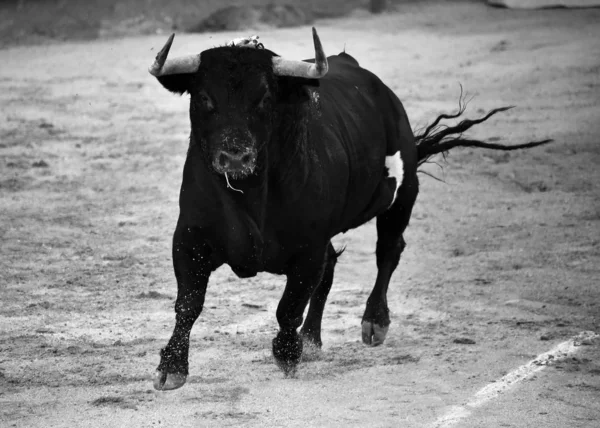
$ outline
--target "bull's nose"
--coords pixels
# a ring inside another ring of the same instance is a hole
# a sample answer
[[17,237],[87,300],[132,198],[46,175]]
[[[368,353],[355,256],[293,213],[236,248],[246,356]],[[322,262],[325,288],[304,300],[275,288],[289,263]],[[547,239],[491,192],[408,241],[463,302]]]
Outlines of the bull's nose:
[[224,172],[233,172],[237,171],[242,172],[248,172],[253,169],[253,166],[255,157],[252,150],[234,152],[222,150],[217,154],[217,164],[220,170]]

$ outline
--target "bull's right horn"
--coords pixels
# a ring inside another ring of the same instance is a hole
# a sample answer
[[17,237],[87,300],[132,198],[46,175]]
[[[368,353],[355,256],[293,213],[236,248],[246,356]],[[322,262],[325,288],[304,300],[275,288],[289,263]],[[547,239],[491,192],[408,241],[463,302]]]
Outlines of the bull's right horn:
[[149,73],[156,77],[174,74],[187,74],[196,72],[200,64],[200,55],[191,55],[167,60],[167,57],[174,38],[174,33],[169,38],[164,46],[157,55],[154,63],[149,68]]

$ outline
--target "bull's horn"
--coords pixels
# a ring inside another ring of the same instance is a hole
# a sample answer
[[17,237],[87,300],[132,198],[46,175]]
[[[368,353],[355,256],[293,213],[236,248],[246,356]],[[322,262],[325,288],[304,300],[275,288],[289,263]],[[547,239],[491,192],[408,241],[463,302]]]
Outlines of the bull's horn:
[[149,73],[156,77],[174,74],[182,74],[193,73],[197,71],[200,64],[200,55],[192,55],[166,60],[175,35],[173,33],[169,38],[164,46],[157,55],[154,63],[149,68]]
[[315,63],[308,63],[303,61],[289,60],[279,57],[273,57],[273,67],[275,75],[284,76],[291,76],[318,79],[324,77],[328,70],[328,62],[318,35],[316,29],[312,28],[315,51]]

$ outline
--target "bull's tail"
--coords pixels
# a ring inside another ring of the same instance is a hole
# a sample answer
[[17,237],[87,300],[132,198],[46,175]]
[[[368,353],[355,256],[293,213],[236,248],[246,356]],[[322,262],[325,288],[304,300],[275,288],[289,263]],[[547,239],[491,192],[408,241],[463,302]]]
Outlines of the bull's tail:
[[440,153],[444,153],[455,147],[477,147],[505,151],[535,147],[541,145],[551,142],[552,140],[537,141],[514,145],[505,145],[486,142],[462,137],[463,133],[475,125],[485,121],[497,113],[511,109],[513,106],[504,107],[493,109],[484,116],[478,119],[472,120],[467,119],[463,120],[455,126],[440,125],[441,119],[455,119],[462,115],[466,107],[461,94],[458,113],[452,114],[442,114],[436,118],[436,120],[415,136],[417,144],[418,154],[418,165],[420,166],[428,161],[435,155]]

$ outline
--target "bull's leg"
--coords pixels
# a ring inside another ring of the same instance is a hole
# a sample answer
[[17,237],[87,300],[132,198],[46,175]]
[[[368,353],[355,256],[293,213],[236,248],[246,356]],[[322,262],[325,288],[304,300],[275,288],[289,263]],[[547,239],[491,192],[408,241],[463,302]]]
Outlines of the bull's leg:
[[188,357],[190,332],[194,323],[199,316],[203,307],[208,280],[211,272],[216,268],[210,258],[210,251],[198,229],[189,228],[178,223],[173,239],[173,262],[178,288],[177,299],[175,304],[176,322],[173,333],[166,347],[161,350],[160,355],[161,359],[154,380],[154,387],[158,390],[171,390],[181,387],[186,381],[188,373]]
[[365,344],[376,346],[383,343],[389,328],[390,320],[387,302],[387,292],[391,276],[396,268],[406,244],[402,235],[409,222],[410,217],[417,194],[417,183],[413,186],[402,186],[393,205],[386,211],[377,217],[377,236],[376,257],[378,272],[374,287],[368,299],[362,321],[362,339]]
[[321,325],[325,304],[333,282],[334,272],[335,266],[339,255],[330,242],[327,248],[325,269],[320,283],[312,295],[307,315],[301,330],[302,338],[305,344],[311,344],[321,349],[322,344],[321,335]]
[[278,306],[276,314],[280,329],[272,344],[273,354],[277,365],[284,371],[285,375],[293,375],[302,356],[303,346],[301,337],[297,332],[297,328],[302,325],[304,311],[314,291],[321,281],[324,270],[326,249],[322,248],[321,250],[301,255],[288,270],[286,287]]

